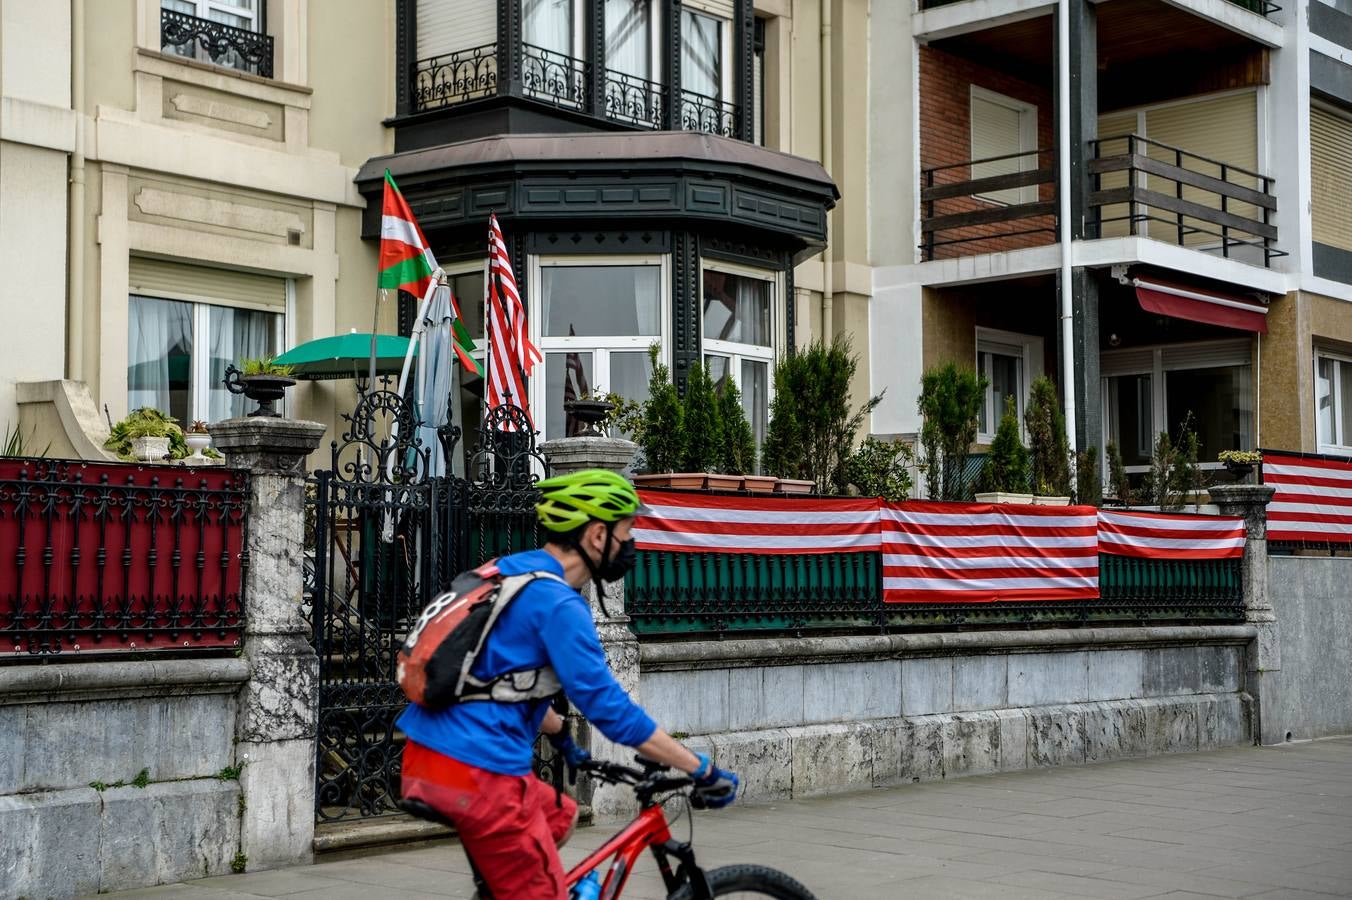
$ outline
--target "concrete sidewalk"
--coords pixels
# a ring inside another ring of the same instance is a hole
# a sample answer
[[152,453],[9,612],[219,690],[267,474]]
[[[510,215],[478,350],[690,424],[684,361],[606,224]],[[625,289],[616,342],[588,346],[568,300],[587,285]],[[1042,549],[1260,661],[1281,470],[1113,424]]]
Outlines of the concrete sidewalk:
[[[1148,758],[1091,766],[1016,772],[698,814],[694,842],[703,866],[737,862],[763,863],[790,872],[822,898],[1054,898],[1236,897],[1305,898],[1352,895],[1352,737],[1300,744]],[[386,896],[405,898],[469,897],[472,893],[463,852],[453,844],[320,863],[309,867],[226,877],[113,895],[120,898],[184,898],[188,900],[263,897],[363,900]],[[651,860],[639,868],[624,897],[665,897]],[[570,864],[610,836],[611,828],[582,829],[563,853]]]

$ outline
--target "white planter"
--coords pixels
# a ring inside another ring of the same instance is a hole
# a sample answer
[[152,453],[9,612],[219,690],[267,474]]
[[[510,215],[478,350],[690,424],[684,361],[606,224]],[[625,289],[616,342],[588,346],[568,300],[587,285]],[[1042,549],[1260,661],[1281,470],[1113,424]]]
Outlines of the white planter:
[[1033,500],[1033,494],[1012,493],[996,491],[974,494],[976,502],[991,504],[1031,504]]
[[211,438],[210,434],[200,433],[185,433],[184,438],[186,445],[192,453],[191,459],[203,459],[202,451],[211,446]]
[[166,437],[142,437],[133,439],[131,448],[133,457],[138,460],[146,462],[162,462],[169,453],[170,438]]
[[1056,496],[1034,495],[1031,502],[1035,505],[1054,506],[1067,506],[1070,502],[1069,496]]

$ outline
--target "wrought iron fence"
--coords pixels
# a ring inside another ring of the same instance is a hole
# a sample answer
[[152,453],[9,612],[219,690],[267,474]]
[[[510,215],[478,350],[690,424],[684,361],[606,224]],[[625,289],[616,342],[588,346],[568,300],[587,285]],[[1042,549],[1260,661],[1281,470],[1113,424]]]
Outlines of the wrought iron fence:
[[45,459],[0,459],[0,651],[21,661],[61,655],[135,651],[175,651],[238,647],[243,625],[242,584],[247,561],[244,538],[247,519],[248,473],[230,468],[190,469]]
[[634,571],[626,580],[626,610],[640,636],[816,631],[913,629],[973,625],[1015,625],[1163,621],[1241,621],[1244,615],[1240,560],[1149,560],[1100,555],[1100,598],[1095,600],[973,604],[900,604],[883,602],[880,554],[867,552],[792,556],[641,551]]
[[606,117],[616,121],[625,122],[647,128],[657,129],[662,127],[665,109],[665,91],[662,85],[640,77],[607,69],[604,89]]
[[413,112],[422,112],[495,95],[498,89],[498,61],[496,44],[488,44],[417,61],[411,74]]
[[204,61],[267,78],[273,78],[274,38],[266,33],[239,28],[215,21],[161,8],[160,15],[162,52]]
[[526,96],[545,101],[561,107],[582,109],[587,101],[587,86],[591,64],[579,59],[527,43],[522,43],[522,85]]
[[737,137],[739,133],[741,112],[738,105],[713,97],[684,89],[681,93],[681,114],[680,118],[682,130],[704,132],[731,138]]

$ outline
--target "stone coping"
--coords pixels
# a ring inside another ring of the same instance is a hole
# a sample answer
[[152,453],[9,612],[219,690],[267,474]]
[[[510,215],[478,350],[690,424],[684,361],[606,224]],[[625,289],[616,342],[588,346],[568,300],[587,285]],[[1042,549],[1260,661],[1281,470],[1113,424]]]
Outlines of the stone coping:
[[105,661],[80,661],[0,667],[0,705],[120,698],[131,699],[180,694],[220,693],[233,691],[249,679],[250,667],[248,659],[231,657],[199,659]]
[[808,638],[777,637],[715,641],[640,643],[641,664],[643,672],[697,668],[728,668],[766,665],[785,665],[944,655],[956,653],[974,654],[1018,652],[1051,652],[1131,648],[1165,645],[1231,644],[1246,643],[1257,637],[1258,631],[1254,625],[1227,625],[1094,628],[911,634],[835,636]]

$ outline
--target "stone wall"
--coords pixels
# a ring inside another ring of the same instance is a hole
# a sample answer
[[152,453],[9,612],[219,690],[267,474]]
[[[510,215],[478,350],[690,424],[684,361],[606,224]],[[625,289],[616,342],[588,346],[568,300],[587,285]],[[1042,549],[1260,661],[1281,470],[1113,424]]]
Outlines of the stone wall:
[[1270,743],[1352,733],[1352,586],[1352,557],[1276,557],[1268,559],[1270,596],[1280,631],[1281,653],[1279,670],[1268,675],[1269,682],[1262,699],[1263,743]]
[[104,892],[228,873],[239,851],[243,810],[234,736],[240,686],[250,677],[247,660],[230,658],[203,660],[62,663],[0,670],[0,897],[59,897]]
[[1249,625],[751,640],[642,645],[641,700],[662,726],[687,735],[690,746],[713,750],[720,762],[745,775],[747,799],[767,800],[972,774],[1235,746],[1253,741],[1253,702],[1246,690],[1247,650],[1255,632]]

